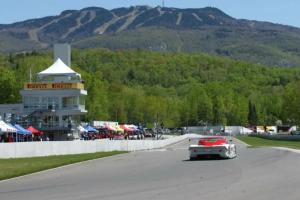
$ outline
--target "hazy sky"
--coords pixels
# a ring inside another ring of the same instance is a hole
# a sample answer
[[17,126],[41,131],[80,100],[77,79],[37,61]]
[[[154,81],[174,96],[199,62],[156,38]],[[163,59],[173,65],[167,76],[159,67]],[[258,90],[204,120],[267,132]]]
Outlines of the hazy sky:
[[[300,27],[300,0],[165,0],[165,4],[167,7],[190,8],[200,8],[208,6],[217,7],[233,17],[238,18],[258,20],[263,21],[267,21]],[[128,7],[134,5],[143,5],[156,6],[162,4],[162,0],[85,0],[0,0],[0,23],[3,24],[15,22],[33,18],[37,18],[52,15],[58,15],[61,11],[69,9],[79,9],[92,6],[103,7],[109,9],[120,7]]]

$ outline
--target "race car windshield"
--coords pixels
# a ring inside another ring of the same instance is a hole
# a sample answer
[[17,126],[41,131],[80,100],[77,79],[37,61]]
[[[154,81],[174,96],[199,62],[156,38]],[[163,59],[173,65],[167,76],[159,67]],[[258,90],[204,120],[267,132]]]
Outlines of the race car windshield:
[[219,140],[220,139],[214,138],[206,138],[203,140],[210,142],[215,142]]

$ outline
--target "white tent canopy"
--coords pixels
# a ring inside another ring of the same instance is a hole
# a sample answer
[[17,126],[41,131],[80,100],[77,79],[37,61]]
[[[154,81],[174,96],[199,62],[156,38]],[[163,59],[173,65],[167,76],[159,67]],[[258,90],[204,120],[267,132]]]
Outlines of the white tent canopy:
[[128,125],[124,125],[127,127],[131,129],[137,130],[138,128],[138,127],[132,124]]
[[87,133],[88,131],[80,125],[78,127],[78,131],[82,133]]
[[4,122],[5,121],[0,120],[0,128],[1,132],[13,133],[17,132],[16,128],[10,126]]
[[53,75],[60,76],[79,76],[80,78],[80,74],[79,74],[66,65],[62,60],[58,58],[50,67],[43,71],[38,73],[39,78],[42,78],[48,76],[55,76]]

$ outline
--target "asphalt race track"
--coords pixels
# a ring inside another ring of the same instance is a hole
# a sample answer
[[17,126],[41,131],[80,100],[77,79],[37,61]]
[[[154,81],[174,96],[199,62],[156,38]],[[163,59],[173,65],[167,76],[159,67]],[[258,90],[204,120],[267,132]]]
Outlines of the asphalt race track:
[[259,148],[255,149],[247,148],[238,142],[238,158],[231,160],[207,160],[189,161],[187,149],[189,142],[185,141],[165,149],[130,153],[83,163],[23,177],[6,181],[0,182],[0,200],[101,200],[105,199],[122,200],[184,200],[191,199],[222,200],[226,199],[233,200],[300,200],[300,154],[269,148]]

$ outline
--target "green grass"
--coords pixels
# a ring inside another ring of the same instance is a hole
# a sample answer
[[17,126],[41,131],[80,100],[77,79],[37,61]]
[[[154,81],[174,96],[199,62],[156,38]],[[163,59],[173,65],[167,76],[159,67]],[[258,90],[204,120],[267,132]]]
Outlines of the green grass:
[[284,147],[296,149],[300,149],[300,141],[289,141],[273,140],[260,138],[256,137],[242,136],[236,136],[236,138],[252,146],[249,146],[253,148],[258,147],[266,147],[264,146],[271,147]]
[[61,166],[79,162],[89,160],[110,156],[124,153],[128,152],[120,151],[114,151],[110,152],[104,152],[84,154],[69,155],[57,156],[38,157],[28,158],[6,159],[0,159],[0,180],[8,179],[11,178],[28,174],[49,169],[54,168]]

